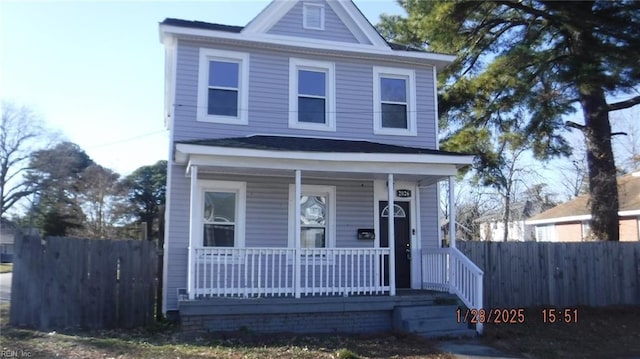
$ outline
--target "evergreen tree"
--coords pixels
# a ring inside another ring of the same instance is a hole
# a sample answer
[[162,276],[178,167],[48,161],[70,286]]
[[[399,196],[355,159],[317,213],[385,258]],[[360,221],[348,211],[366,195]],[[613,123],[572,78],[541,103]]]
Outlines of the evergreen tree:
[[[378,29],[388,40],[437,52],[456,54],[458,59],[440,76],[443,92],[440,98],[440,122],[444,135],[442,148],[479,154],[474,167],[488,174],[505,162],[491,144],[492,128],[505,132],[519,132],[530,145],[535,158],[542,159],[570,153],[570,148],[562,135],[565,125],[579,129],[584,134],[587,150],[589,189],[591,197],[592,233],[602,240],[618,240],[618,197],[616,181],[616,168],[611,145],[612,132],[608,113],[640,104],[640,96],[633,95],[640,79],[640,2],[630,1],[559,2],[533,0],[472,2],[401,0],[400,4],[407,12],[407,17],[383,16]],[[562,117],[581,109],[584,123],[563,123]],[[514,127],[513,120],[523,111],[529,114],[526,122]],[[621,102],[609,101],[626,96]]]

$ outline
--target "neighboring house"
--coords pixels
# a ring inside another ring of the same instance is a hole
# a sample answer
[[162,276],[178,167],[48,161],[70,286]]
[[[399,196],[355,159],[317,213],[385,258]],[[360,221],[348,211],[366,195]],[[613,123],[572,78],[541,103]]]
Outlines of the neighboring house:
[[[168,170],[163,310],[170,314],[179,311],[180,317],[234,312],[243,305],[254,313],[274,313],[273,307],[257,310],[255,298],[288,297],[286,310],[321,313],[323,307],[342,298],[372,296],[387,310],[376,318],[390,318],[388,299],[395,296],[399,288],[423,289],[427,286],[448,290],[455,285],[434,269],[425,270],[425,262],[442,258],[433,267],[446,274],[448,256],[462,256],[458,250],[439,249],[437,182],[453,178],[461,167],[472,164],[472,157],[438,150],[436,72],[454,60],[453,56],[429,53],[387,43],[351,1],[284,1],[273,1],[245,27],[166,18],[160,25],[160,36],[166,52],[166,125],[170,131],[171,150]],[[326,312],[320,321],[297,319],[307,324],[294,328],[270,327],[262,321],[262,330],[327,330],[330,316]],[[208,322],[209,329],[236,329],[244,323],[237,317],[228,322],[218,318]],[[337,325],[352,324],[341,301]],[[360,331],[384,328],[359,319]],[[306,327],[310,322],[324,322],[325,327]],[[333,298],[314,302],[309,297]],[[224,297],[222,304],[214,299]]]
[[[511,204],[510,219],[508,223],[508,236],[507,241],[531,241],[535,240],[535,228],[525,223],[525,220],[535,214],[540,212],[543,207],[541,203],[528,200]],[[503,241],[504,237],[504,230],[503,211],[497,210],[486,214],[476,219],[480,229],[480,241]]]
[[12,222],[3,218],[0,218],[0,262],[11,262],[14,253],[15,241],[15,237],[18,231],[17,226]]
[[[583,195],[550,209],[528,219],[525,223],[535,227],[535,235],[536,241],[566,242],[577,242],[590,240],[589,236],[590,232],[589,225],[591,218],[589,202],[590,195]],[[618,177],[619,217],[620,241],[640,241],[640,172]]]

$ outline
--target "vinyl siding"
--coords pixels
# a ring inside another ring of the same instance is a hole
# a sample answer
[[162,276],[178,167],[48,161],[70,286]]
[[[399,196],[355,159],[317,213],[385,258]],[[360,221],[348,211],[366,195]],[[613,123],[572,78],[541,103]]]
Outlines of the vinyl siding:
[[187,288],[187,273],[189,230],[189,212],[190,184],[189,179],[185,175],[185,167],[170,164],[168,170],[171,170],[171,182],[167,184],[171,188],[168,193],[166,219],[167,228],[165,246],[165,258],[167,271],[164,286],[166,310],[177,310],[177,288]]
[[439,207],[439,201],[437,197],[437,183],[428,187],[420,188],[419,192],[420,198],[420,214],[421,242],[422,248],[436,248],[440,246],[438,238],[439,234],[438,223]]
[[[212,179],[226,181],[242,181],[247,183],[247,193],[245,235],[246,247],[288,247],[289,185],[293,183],[293,178],[219,175],[205,174],[200,175],[199,179]],[[169,268],[166,286],[167,310],[177,309],[176,288],[186,288],[187,268],[187,252],[189,232],[189,217],[190,179],[184,175],[186,169],[182,166],[172,165],[172,179],[168,213],[169,228],[167,245],[169,245],[167,259]],[[305,179],[303,173],[303,184],[327,185],[336,186],[336,247],[349,248],[373,248],[373,241],[357,241],[357,228],[373,228],[373,182],[367,181]]]
[[329,4],[325,1],[305,1],[304,3],[324,4],[324,17],[325,21],[323,30],[304,29],[303,26],[303,2],[299,2],[268,31],[269,34],[302,37],[323,40],[336,41],[350,43],[358,43],[359,41],[336,14]]
[[[171,122],[171,142],[191,139],[237,137],[259,134],[324,137],[343,139],[357,139],[397,145],[436,148],[433,72],[430,66],[413,66],[416,72],[417,128],[418,136],[401,136],[373,135],[373,66],[402,67],[396,64],[365,59],[350,59],[326,56],[322,57],[277,51],[246,49],[240,47],[215,45],[216,49],[249,53],[248,125],[234,125],[196,121],[199,53],[200,47],[212,47],[205,42],[178,40],[174,108],[174,117]],[[289,59],[292,57],[335,62],[336,92],[336,132],[331,132],[288,128],[289,74]],[[258,177],[237,177],[203,174],[202,178],[247,181],[246,246],[287,247],[288,223],[288,187],[294,178]],[[189,230],[189,217],[190,179],[185,176],[185,166],[169,165],[170,177],[167,208],[166,274],[165,301],[167,310],[177,310],[176,289],[187,287],[187,253]],[[373,185],[371,181],[314,180],[305,178],[303,172],[303,184],[336,185],[336,222],[337,247],[373,247],[373,241],[358,241],[357,228],[373,228]],[[438,203],[435,186],[420,190],[421,216],[420,220],[423,247],[437,247],[438,231],[437,227]],[[329,26],[337,17],[327,5],[325,9],[326,35],[339,30],[344,32],[347,27]],[[286,25],[286,17],[271,30],[276,31]],[[333,34],[332,39],[341,38]]]
[[[244,136],[255,134],[268,134],[298,136],[316,136],[349,139],[359,139],[391,144],[435,148],[436,139],[435,126],[435,115],[432,67],[426,66],[416,69],[416,97],[418,117],[417,122],[418,136],[403,136],[373,135],[373,66],[399,67],[395,64],[375,61],[309,56],[302,57],[313,60],[331,61],[335,63],[336,91],[336,132],[331,132],[288,128],[289,74],[289,57],[301,58],[300,54],[251,50],[249,64],[249,125],[237,125],[202,122],[196,121],[196,108],[199,48],[207,44],[180,40],[178,44],[174,132],[174,140],[181,140]],[[217,46],[218,49],[243,52],[241,48]]]

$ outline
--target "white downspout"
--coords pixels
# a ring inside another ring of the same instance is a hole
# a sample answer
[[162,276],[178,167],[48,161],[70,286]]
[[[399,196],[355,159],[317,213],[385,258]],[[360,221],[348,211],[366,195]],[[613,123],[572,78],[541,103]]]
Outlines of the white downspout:
[[195,280],[196,262],[195,243],[198,230],[196,227],[199,221],[196,217],[198,210],[198,190],[197,185],[198,167],[192,165],[190,168],[190,223],[189,234],[188,259],[188,296],[190,300],[195,299]]
[[394,189],[394,176],[390,173],[388,177],[388,238],[390,255],[389,253],[389,276],[390,296],[396,296],[395,264],[395,205],[394,200],[395,196]]

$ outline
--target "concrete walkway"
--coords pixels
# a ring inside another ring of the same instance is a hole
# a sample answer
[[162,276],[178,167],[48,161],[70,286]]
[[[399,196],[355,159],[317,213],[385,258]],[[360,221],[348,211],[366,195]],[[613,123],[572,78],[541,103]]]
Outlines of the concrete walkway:
[[453,355],[459,359],[519,359],[520,357],[504,353],[483,343],[477,339],[458,339],[460,340],[443,341],[438,344],[438,349],[442,351]]

